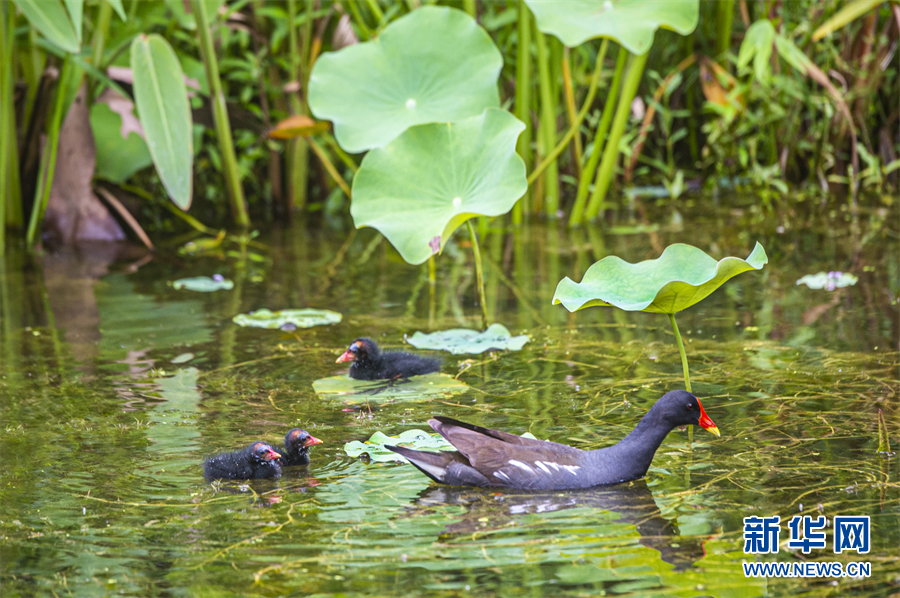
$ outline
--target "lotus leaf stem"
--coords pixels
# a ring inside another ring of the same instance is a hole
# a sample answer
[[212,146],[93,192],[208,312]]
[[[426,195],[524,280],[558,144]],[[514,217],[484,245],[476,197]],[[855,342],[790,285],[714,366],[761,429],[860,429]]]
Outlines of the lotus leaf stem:
[[[535,39],[537,48],[540,102],[540,124],[538,132],[539,149],[541,156],[545,159],[551,155],[556,137],[556,121],[555,108],[556,104],[553,100],[553,87],[550,72],[550,63],[546,37],[536,28]],[[545,200],[538,195],[535,199],[535,211],[542,203],[546,214],[550,218],[555,218],[559,203],[559,182],[557,161],[554,156],[546,168],[547,172],[543,179]]]
[[351,196],[351,190],[330,159],[327,154],[311,136],[306,140],[313,151],[321,161],[326,170],[349,199]]
[[[518,0],[518,6],[519,16],[517,25],[518,41],[517,46],[516,69],[515,116],[527,126],[517,140],[517,152],[527,167],[532,164],[531,151],[531,145],[533,134],[530,114],[531,98],[531,29],[530,20],[531,14],[523,0]],[[524,214],[529,214],[530,192],[526,191],[525,195],[513,206],[512,221],[516,227],[522,224]]]
[[485,295],[483,276],[483,268],[480,248],[478,242],[476,233],[471,223],[471,219],[466,221],[469,232],[471,238],[475,261],[477,282],[480,302],[482,313],[482,327],[485,331],[488,326],[488,316]]
[[[688,392],[692,392],[688,364],[683,341],[678,328],[674,313],[667,314],[668,315],[677,343],[681,358],[685,383],[685,387]],[[690,444],[693,440],[693,427],[688,426],[688,441]]]

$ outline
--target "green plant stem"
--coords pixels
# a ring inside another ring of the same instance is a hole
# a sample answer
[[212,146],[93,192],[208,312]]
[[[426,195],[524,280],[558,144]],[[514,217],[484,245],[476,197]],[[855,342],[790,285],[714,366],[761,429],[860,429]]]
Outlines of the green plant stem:
[[313,151],[321,161],[326,170],[336,183],[346,195],[348,199],[351,198],[351,189],[337,170],[325,151],[316,143],[314,139],[310,137],[306,140]]
[[598,127],[593,142],[593,147],[587,163],[584,168],[581,175],[575,202],[570,214],[569,227],[579,226],[583,222],[584,214],[591,183],[601,156],[605,138],[612,120],[613,112],[613,104],[620,88],[628,51],[620,47],[613,79],[611,83]]
[[473,18],[476,18],[476,5],[475,0],[463,0],[463,8],[466,13]]
[[[553,86],[550,78],[549,59],[546,38],[537,28],[534,35],[537,47],[540,101],[540,126],[538,135],[541,158],[549,156],[555,143],[556,132],[555,105],[552,93]],[[543,201],[545,214],[550,218],[555,218],[559,203],[558,167],[555,157],[547,167],[544,176],[544,194],[547,200]]]
[[[343,3],[348,6],[358,26],[360,41],[366,41],[372,37],[372,33],[371,31],[365,22],[360,12],[357,4],[357,0],[349,0]],[[291,2],[295,2],[295,0],[289,0],[289,7]]]
[[72,69],[71,62],[67,55],[60,72],[50,127],[48,134],[48,143],[39,169],[38,182],[32,210],[26,235],[26,245],[29,251],[33,250],[35,241],[40,229],[46,209],[55,171],[61,124],[67,107],[65,103]]
[[572,123],[567,133],[550,154],[546,157],[542,161],[528,177],[527,182],[530,185],[538,178],[545,168],[551,164],[565,148],[578,131],[592,104],[596,93],[607,47],[607,40],[604,40],[598,57],[585,101],[579,113],[572,119]]
[[[533,134],[532,120],[530,115],[531,95],[531,26],[530,22],[531,14],[524,0],[518,0],[518,16],[517,31],[518,37],[517,48],[515,106],[515,116],[527,126],[517,140],[517,152],[525,164],[527,169],[532,163],[531,152],[531,146]],[[526,194],[513,206],[512,220],[514,225],[518,226],[522,224],[524,215],[530,213],[530,193],[526,190]]]
[[210,92],[210,100],[212,104],[215,128],[222,157],[226,186],[229,195],[234,223],[241,227],[249,227],[250,223],[240,178],[225,98],[220,78],[215,50],[210,33],[209,21],[204,0],[191,0],[192,11],[197,21],[197,33],[201,56],[205,66]]
[[718,61],[727,68],[728,62],[725,58],[725,53],[730,49],[735,0],[718,0],[716,7],[717,12],[716,17],[716,52]]
[[580,122],[576,116],[574,89],[572,80],[570,60],[570,49],[565,46],[563,50],[562,69],[562,73],[565,93],[567,114],[569,119],[570,126],[574,127],[575,133],[572,139],[574,142],[573,148],[576,171],[580,177],[582,166],[582,152],[581,137],[577,133],[579,127],[575,124]]
[[485,331],[488,326],[488,318],[483,277],[483,268],[480,248],[478,242],[476,233],[471,223],[471,219],[466,221],[472,243],[475,261],[476,271],[476,277],[482,313],[482,327]]
[[615,173],[615,167],[619,154],[619,141],[624,131],[631,108],[631,104],[636,94],[649,53],[638,56],[632,56],[628,73],[624,81],[609,136],[595,181],[594,189],[587,207],[586,215],[588,219],[596,218],[603,204],[604,199]]
[[102,60],[104,47],[110,24],[112,12],[112,8],[110,2],[103,0],[100,4],[98,19],[97,25],[94,30],[92,42],[92,56],[91,63],[96,69],[101,69]]
[[[692,392],[687,359],[685,350],[682,338],[680,334],[674,314],[672,313],[667,314],[670,320],[677,343],[681,358],[683,370],[683,374],[685,383],[685,387],[688,392]],[[693,440],[693,427],[688,425],[688,441],[690,444]]]
[[692,392],[688,364],[685,350],[682,338],[680,334],[674,314],[668,314],[669,319],[676,339],[681,358],[686,391]]
[[341,160],[354,174],[358,171],[359,167],[353,160],[337,143],[333,136],[328,133],[323,133],[323,137],[328,145],[338,156]]
[[[12,210],[8,208],[7,203],[21,202],[17,176],[18,168],[17,138],[15,128],[15,119],[13,106],[12,69],[8,66],[0,74],[0,257],[5,254],[5,237],[7,224],[12,224],[13,217]],[[0,61],[3,65],[13,65],[14,10],[10,3],[4,3],[0,8]]]
[[[306,107],[300,96],[299,89],[305,89],[304,82],[308,74],[303,67],[304,57],[308,55],[309,44],[308,40],[311,23],[309,18],[304,25],[305,39],[301,42],[296,22],[298,11],[297,0],[287,0],[290,65],[290,80],[296,84],[298,91],[289,92],[290,109],[292,114],[307,114]],[[289,165],[288,178],[290,182],[289,191],[286,195],[286,211],[290,214],[305,207],[309,173],[308,164],[308,145],[304,139],[298,138],[291,143],[287,161]],[[314,3],[306,3],[307,10],[313,10]],[[350,3],[358,11],[355,2]]]
[[376,23],[379,23],[383,20],[384,14],[380,7],[378,5],[376,0],[366,0],[366,3],[376,20]]

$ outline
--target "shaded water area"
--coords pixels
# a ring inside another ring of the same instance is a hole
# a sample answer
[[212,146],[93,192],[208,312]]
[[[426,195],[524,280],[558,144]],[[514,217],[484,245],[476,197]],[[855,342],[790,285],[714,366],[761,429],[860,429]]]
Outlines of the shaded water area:
[[[2,275],[2,469],[0,473],[0,579],[5,596],[600,596],[888,596],[900,590],[898,457],[878,456],[878,409],[883,410],[894,449],[898,446],[898,273],[900,261],[896,208],[805,216],[786,209],[721,208],[708,199],[616,215],[603,226],[570,232],[550,224],[517,231],[482,227],[490,318],[532,338],[521,352],[443,356],[443,369],[470,387],[462,394],[390,401],[319,398],[311,382],[344,371],[333,361],[356,336],[369,335],[388,348],[405,348],[404,334],[481,325],[467,235],[458,233],[437,262],[436,285],[429,285],[427,266],[408,266],[374,230],[293,228],[262,235],[259,248],[226,245],[203,257],[181,256],[174,244],[150,258],[139,252],[108,249],[45,255],[37,267],[15,252],[7,256]],[[723,435],[718,439],[696,428],[692,445],[678,429],[663,442],[645,481],[581,492],[522,493],[450,488],[433,484],[410,465],[367,463],[344,455],[345,442],[424,428],[429,416],[443,415],[590,449],[612,444],[626,434],[664,391],[683,387],[679,355],[666,316],[595,308],[572,314],[549,301],[563,275],[579,280],[589,264],[611,253],[633,262],[655,257],[671,242],[688,242],[715,256],[747,256],[756,240],[765,246],[770,262],[762,271],[743,274],[679,317],[696,392]],[[787,549],[762,557],[743,554],[743,517],[781,515],[783,545],[788,537],[787,519],[799,514],[871,516],[871,552],[833,554],[829,527],[827,548],[809,554]],[[261,439],[276,443],[295,425],[326,441],[313,449],[310,467],[289,469],[280,480],[208,483],[202,478],[202,457]],[[745,560],[870,562],[871,577],[834,579],[745,579],[741,564]],[[292,331],[238,328],[231,317],[260,308],[332,308],[345,316],[335,325]],[[207,294],[173,289],[167,281],[216,272],[236,281],[234,289]],[[805,273],[852,270],[859,278],[857,285],[830,292],[794,284]]]

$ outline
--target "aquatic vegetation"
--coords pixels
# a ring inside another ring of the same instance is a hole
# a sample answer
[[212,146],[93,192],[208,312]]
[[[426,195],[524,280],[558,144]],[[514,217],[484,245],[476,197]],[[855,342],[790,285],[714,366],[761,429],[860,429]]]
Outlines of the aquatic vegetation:
[[342,320],[342,314],[329,310],[308,308],[298,309],[287,309],[274,312],[264,308],[245,314],[240,314],[233,317],[234,323],[240,326],[245,326],[262,328],[291,330],[297,328],[307,328],[338,323]]
[[234,286],[234,282],[225,278],[218,274],[211,277],[207,276],[203,276],[180,279],[171,282],[172,287],[177,290],[183,289],[200,292],[213,292],[219,290],[231,290]]
[[824,289],[829,291],[833,291],[838,288],[842,288],[855,285],[858,279],[854,274],[837,271],[823,272],[805,275],[796,281],[797,285],[806,285],[809,289],[819,290]]
[[453,329],[440,331],[428,334],[417,331],[406,342],[420,349],[446,350],[453,354],[478,354],[488,351],[519,351],[530,339],[528,335],[521,335],[513,337],[508,329],[501,324],[493,323],[485,331],[478,331],[467,329]]
[[379,402],[399,400],[422,401],[468,391],[469,387],[464,383],[446,374],[434,373],[397,380],[379,380],[375,381],[355,380],[346,375],[336,376],[315,380],[312,384],[313,389],[320,397],[356,403]]
[[769,260],[762,246],[757,242],[747,259],[727,257],[717,261],[698,248],[683,243],[668,246],[659,258],[631,264],[615,256],[609,256],[593,264],[585,273],[579,284],[566,277],[558,283],[552,302],[555,306],[560,303],[571,312],[594,306],[613,306],[626,311],[639,311],[668,314],[681,355],[686,390],[691,391],[691,387],[686,354],[674,315],[679,312],[701,301],[734,276],[750,270],[760,270]]

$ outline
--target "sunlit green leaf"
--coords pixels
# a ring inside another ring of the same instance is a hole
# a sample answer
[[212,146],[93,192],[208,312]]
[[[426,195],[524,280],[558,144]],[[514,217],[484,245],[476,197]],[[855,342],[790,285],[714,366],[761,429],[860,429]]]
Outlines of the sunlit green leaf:
[[133,130],[128,132],[127,137],[122,138],[122,117],[111,109],[106,103],[98,102],[91,106],[90,121],[96,148],[96,158],[95,177],[121,184],[136,172],[152,164],[152,160],[146,142]]
[[353,182],[351,213],[356,227],[370,226],[383,233],[408,263],[419,264],[441,251],[455,229],[471,217],[480,215],[495,216],[508,212],[527,189],[524,163],[516,152],[516,139],[526,126],[508,112],[489,108],[478,116],[451,123],[429,124],[411,127],[387,146],[368,152]]
[[127,20],[127,18],[122,4],[122,0],[105,0],[114,10],[123,22]]
[[233,321],[240,326],[273,329],[279,329],[287,327],[308,328],[315,326],[335,324],[340,322],[343,317],[340,313],[328,310],[307,308],[301,309],[288,309],[274,312],[264,308],[245,314],[234,316]]
[[139,118],[143,126],[149,151],[166,191],[175,204],[186,211],[191,204],[193,175],[192,169],[193,159],[192,120],[182,71],[174,51],[167,41],[157,34],[136,36],[131,45],[131,65],[134,75],[134,96]]
[[467,329],[453,329],[426,334],[418,331],[406,341],[418,349],[446,350],[454,354],[478,354],[491,350],[505,350],[518,351],[531,339],[526,335],[513,337],[505,326],[496,323],[491,325],[484,332]]
[[219,290],[231,290],[234,286],[234,282],[217,275],[216,277],[201,276],[197,277],[181,279],[171,282],[174,289],[183,289],[200,292],[211,292]]
[[82,28],[84,5],[84,0],[64,0],[65,5],[71,19],[73,28],[80,41],[81,35],[80,33]]
[[554,305],[561,303],[571,312],[593,306],[615,306],[627,311],[640,311],[671,314],[681,311],[699,302],[731,278],[745,271],[761,269],[768,260],[763,247],[757,242],[751,254],[746,260],[733,257],[727,257],[717,261],[698,248],[683,244],[675,244],[666,248],[658,259],[631,264],[615,256],[609,256],[593,264],[586,272],[581,283],[576,283],[567,277],[559,282],[552,301]]
[[842,28],[859,17],[868,12],[886,0],[853,0],[843,5],[839,10],[824,23],[816,29],[812,36],[812,41],[818,41],[837,30]]
[[765,83],[769,77],[771,55],[776,32],[769,19],[761,19],[749,27],[740,48],[738,58],[738,68],[744,68],[752,59],[754,63],[755,79]]
[[80,28],[76,30],[60,0],[14,0],[15,5],[25,16],[31,25],[43,35],[52,43],[67,52],[77,54],[80,50],[81,37]]
[[590,39],[601,37],[612,39],[634,54],[641,55],[648,51],[652,44],[655,32],[660,27],[672,30],[684,35],[690,34],[696,28],[699,18],[699,0],[567,0],[563,2],[540,0],[525,0],[535,17],[540,30],[545,33],[555,35],[567,46],[575,47]]
[[313,389],[319,396],[360,403],[394,400],[424,400],[467,391],[468,386],[449,375],[437,373],[396,380],[388,380],[366,381],[353,379],[348,376],[335,376],[313,381]]
[[426,5],[391,23],[372,41],[353,45],[336,52],[324,54],[316,60],[309,82],[309,106],[316,118],[333,121],[337,142],[348,152],[358,152],[384,146],[411,126],[424,123],[453,121],[480,114],[486,108],[499,106],[497,79],[503,63],[502,57],[488,35],[471,17],[458,9]]

